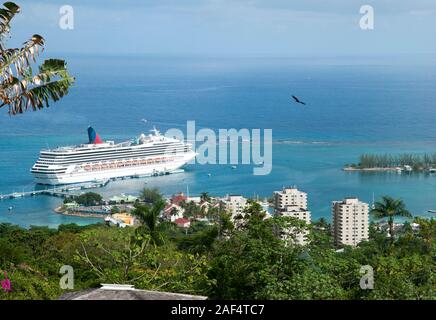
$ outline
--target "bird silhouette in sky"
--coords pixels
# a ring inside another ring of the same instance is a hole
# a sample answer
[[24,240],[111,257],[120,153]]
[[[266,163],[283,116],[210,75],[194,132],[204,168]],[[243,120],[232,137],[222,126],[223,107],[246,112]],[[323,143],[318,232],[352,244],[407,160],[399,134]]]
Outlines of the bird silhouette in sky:
[[302,101],[298,100],[300,99],[295,96],[293,94],[292,97],[295,101],[297,103],[304,105],[306,105],[306,103]]

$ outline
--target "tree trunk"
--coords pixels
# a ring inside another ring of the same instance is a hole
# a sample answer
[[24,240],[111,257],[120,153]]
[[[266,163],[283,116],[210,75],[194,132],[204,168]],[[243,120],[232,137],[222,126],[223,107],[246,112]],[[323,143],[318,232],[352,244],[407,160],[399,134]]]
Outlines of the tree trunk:
[[390,241],[392,245],[394,241],[394,230],[393,221],[393,217],[389,217],[388,223],[389,225]]

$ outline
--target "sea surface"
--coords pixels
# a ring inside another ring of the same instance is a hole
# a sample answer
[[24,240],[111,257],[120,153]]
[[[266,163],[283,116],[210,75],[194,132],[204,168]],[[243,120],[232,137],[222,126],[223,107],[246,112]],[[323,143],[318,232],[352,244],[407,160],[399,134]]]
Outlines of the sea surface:
[[[354,196],[371,203],[374,194],[376,200],[384,194],[403,199],[413,214],[428,217],[432,216],[427,210],[436,208],[436,175],[423,174],[371,173],[345,172],[341,170],[344,164],[357,162],[361,153],[436,153],[436,65],[405,65],[384,63],[322,62],[314,60],[250,58],[243,59],[134,56],[125,57],[64,55],[71,73],[77,78],[76,83],[65,98],[48,109],[10,117],[5,108],[0,109],[0,194],[27,191],[36,188],[29,170],[37,158],[40,149],[87,142],[86,126],[92,125],[102,138],[119,141],[130,139],[155,126],[163,132],[171,128],[185,129],[187,120],[195,120],[197,129],[273,129],[273,166],[270,175],[253,176],[253,165],[239,165],[233,170],[230,165],[188,165],[183,173],[166,176],[118,181],[96,191],[107,197],[121,193],[136,194],[145,186],[160,188],[165,195],[188,190],[191,195],[206,191],[213,195],[242,194],[248,197],[270,197],[274,190],[293,185],[308,193],[309,205],[313,219],[331,218],[331,201]],[[87,224],[102,220],[91,218],[67,217],[54,213],[53,209],[61,203],[63,199],[47,196],[0,200],[0,221],[26,226],[43,225],[54,227],[62,223]],[[306,106],[298,105],[291,101],[292,93],[306,102]]]

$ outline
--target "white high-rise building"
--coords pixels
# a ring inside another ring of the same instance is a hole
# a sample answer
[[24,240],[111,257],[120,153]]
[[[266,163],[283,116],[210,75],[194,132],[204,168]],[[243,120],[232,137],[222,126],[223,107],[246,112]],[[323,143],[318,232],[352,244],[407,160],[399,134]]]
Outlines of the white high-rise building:
[[[296,206],[286,206],[286,208],[280,211],[279,214],[283,216],[292,217],[303,221],[307,224],[311,224],[311,212],[306,209]],[[300,232],[295,235],[295,239],[297,243],[302,245],[307,244],[307,239],[308,231],[306,230],[301,232]],[[292,227],[289,231],[290,233],[294,233]],[[288,238],[286,234],[285,232],[285,238]]]
[[333,201],[332,204],[333,226],[334,240],[336,245],[348,245],[355,246],[362,241],[368,240],[369,222],[369,204],[360,201],[356,198],[346,198],[341,201]]
[[276,212],[284,209],[288,206],[296,206],[300,208],[307,209],[307,193],[300,191],[295,187],[291,187],[287,188],[283,188],[283,190],[274,192],[274,205]]
[[[283,190],[274,192],[274,206],[275,214],[284,216],[293,217],[306,222],[306,224],[311,224],[311,213],[307,209],[307,193],[303,192],[299,190],[295,187],[290,187],[288,188],[283,188]],[[307,243],[306,239],[308,232],[304,231],[296,234],[296,242],[303,245]],[[285,232],[285,239],[289,238],[288,237]],[[293,232],[292,228],[291,230],[287,230],[291,233]]]
[[302,220],[309,224],[311,223],[311,212],[306,209],[296,206],[286,206],[286,208],[280,211],[280,215],[291,217],[293,217],[297,219]]
[[243,211],[247,204],[247,199],[245,198],[241,195],[228,195],[222,199],[221,200],[221,201],[226,209],[226,210],[230,212],[232,220],[236,217],[240,215],[243,215]]

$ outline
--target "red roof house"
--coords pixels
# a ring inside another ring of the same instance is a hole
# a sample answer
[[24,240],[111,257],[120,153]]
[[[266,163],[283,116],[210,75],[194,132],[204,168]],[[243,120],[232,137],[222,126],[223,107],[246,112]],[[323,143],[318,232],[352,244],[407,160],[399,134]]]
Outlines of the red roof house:
[[178,227],[188,228],[190,225],[190,220],[185,218],[179,218],[175,220],[174,223],[176,223]]

